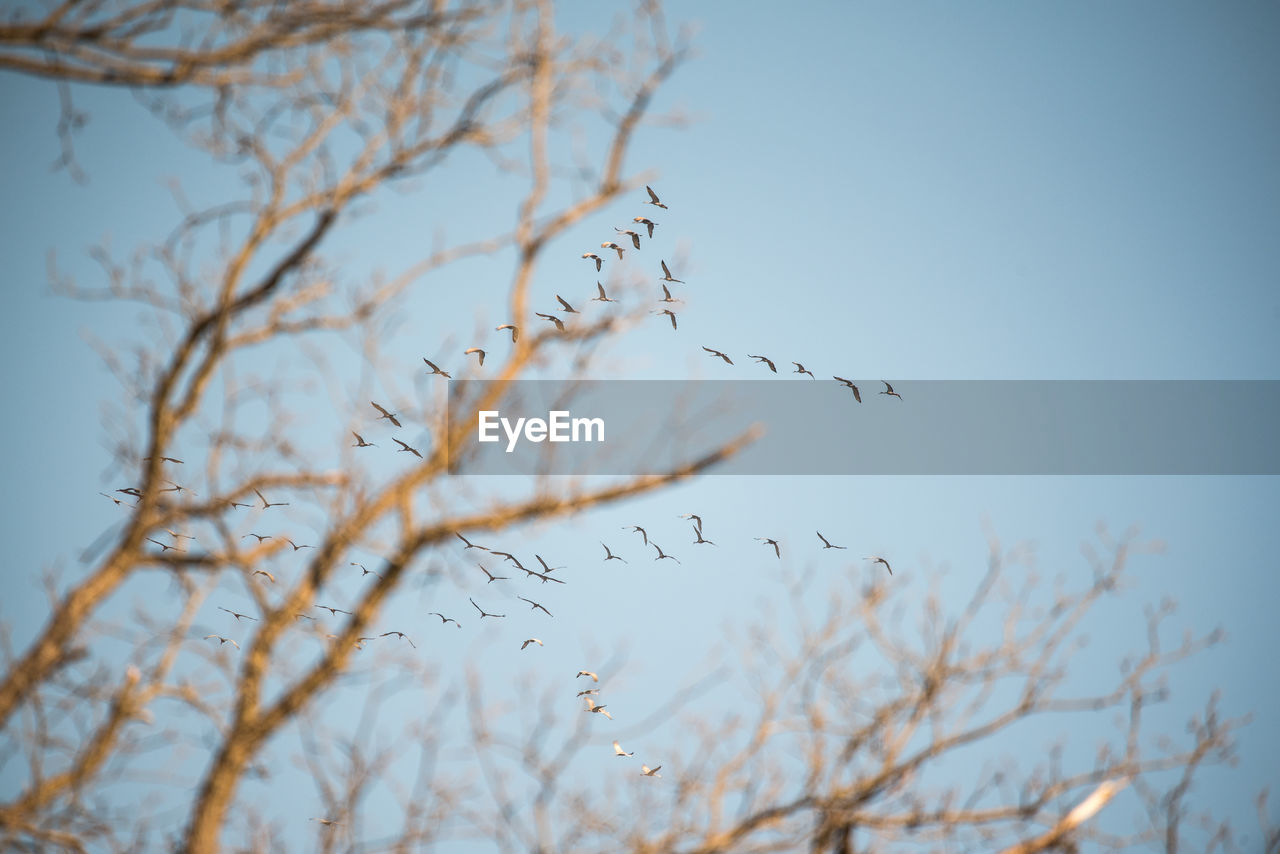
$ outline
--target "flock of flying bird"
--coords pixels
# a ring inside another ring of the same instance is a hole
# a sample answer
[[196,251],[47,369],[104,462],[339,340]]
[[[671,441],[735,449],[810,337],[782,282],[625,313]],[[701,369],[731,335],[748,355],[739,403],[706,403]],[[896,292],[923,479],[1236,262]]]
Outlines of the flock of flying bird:
[[[523,572],[525,580],[534,579],[544,585],[550,582],[563,585],[567,582],[552,574],[566,567],[552,567],[539,555],[534,555],[540,570],[527,567],[513,554],[476,544],[460,533],[455,533],[465,552],[474,549],[500,558],[513,569]],[[589,678],[593,686],[576,692],[585,702],[584,711],[613,720],[605,704],[596,703],[600,693],[598,673],[580,669],[574,679]],[[679,558],[664,551],[659,544],[651,540],[645,527],[634,525],[625,528],[640,535],[644,546],[655,550],[654,561],[670,560],[680,564]],[[356,647],[362,649],[365,643],[384,638],[394,638],[416,648],[416,644],[404,631],[392,630],[355,639]],[[315,547],[296,543],[289,537],[251,533],[244,534],[243,539],[255,539],[258,545],[275,538],[287,543],[294,552]],[[692,521],[694,538],[692,545],[716,546],[714,542],[703,537],[702,517],[696,514],[686,514],[680,517]],[[676,303],[666,283],[683,284],[682,280],[674,278],[666,262],[661,260],[663,303]],[[171,550],[182,551],[181,540],[195,540],[192,536],[169,530],[173,543],[146,538],[165,552]],[[633,250],[640,250],[642,233],[632,228],[614,228]],[[490,612],[469,595],[467,600],[477,613],[477,619],[506,619],[508,614]],[[379,413],[376,421],[389,421],[394,427],[402,427],[397,414],[372,401],[371,405]],[[547,618],[555,617],[544,604],[524,596],[516,596],[521,601],[528,604],[530,612],[540,611]],[[232,637],[217,633],[204,635],[204,640],[216,640],[219,647],[229,644],[238,650],[240,644]],[[257,617],[222,606],[217,606],[238,624],[243,621],[258,621]],[[499,576],[478,562],[477,566],[486,578],[485,585],[510,580],[510,576]],[[757,541],[774,551],[776,558],[781,559],[781,543],[774,537],[755,537]],[[633,221],[637,227],[643,227],[651,240],[657,223],[646,217],[636,216]],[[616,252],[619,261],[628,247],[612,240],[600,243],[600,249]],[[254,490],[263,511],[273,507],[288,506],[289,502],[270,502],[259,490]],[[462,629],[459,619],[434,611],[427,614],[438,618],[443,626],[450,624]],[[399,438],[392,437],[400,452],[410,453],[421,459],[423,454]],[[601,541],[604,554],[603,562],[616,561],[629,562]],[[328,612],[331,617],[352,612],[338,607],[316,603],[314,609]],[[651,187],[646,186],[649,198],[645,203],[664,210],[668,209]],[[583,252],[582,258],[593,262],[598,273],[606,260],[595,252]],[[555,295],[561,307],[556,310],[566,315],[579,313],[563,296]],[[423,358],[432,375],[447,378],[452,376],[429,359]],[[515,324],[504,323],[494,331],[509,331],[513,343],[518,340],[520,330]],[[477,346],[464,350],[464,355],[476,355],[480,366],[484,364],[486,351]],[[735,364],[726,353],[703,346],[704,351],[730,365]],[[352,430],[356,448],[377,447],[359,433]],[[845,550],[846,546],[833,544],[820,532],[815,532],[824,549]],[[520,650],[545,644],[539,637],[531,636],[521,641]],[[861,403],[861,394],[857,385],[841,377],[833,378],[850,388],[856,400]],[[612,743],[614,755],[621,758],[632,757],[635,751],[625,751],[615,739]],[[597,281],[597,295],[592,301],[613,302],[601,283]],[[564,331],[564,321],[553,314],[535,313]],[[777,374],[775,363],[766,356],[748,355]],[[641,765],[643,776],[659,777],[660,766]],[[361,570],[361,577],[380,574],[353,560],[348,564]],[[892,568],[885,557],[873,555],[865,559],[883,565],[892,576]],[[668,308],[652,313],[668,316],[673,329],[677,329],[677,316]],[[277,581],[273,573],[256,568],[250,575],[261,576],[271,583]],[[127,487],[115,491],[130,497],[141,497],[140,489]],[[796,373],[816,378],[802,363],[794,362]],[[887,381],[881,394],[902,398]],[[162,491],[181,492],[190,491],[170,480],[170,487]],[[231,500],[232,508],[251,508],[259,505]],[[296,613],[294,619],[314,621],[318,618],[305,613]],[[183,464],[182,460],[162,456],[163,463]],[[100,493],[119,505],[126,503],[115,496]],[[314,819],[328,826],[339,823],[326,819]],[[329,634],[325,637],[335,641],[339,635]]]

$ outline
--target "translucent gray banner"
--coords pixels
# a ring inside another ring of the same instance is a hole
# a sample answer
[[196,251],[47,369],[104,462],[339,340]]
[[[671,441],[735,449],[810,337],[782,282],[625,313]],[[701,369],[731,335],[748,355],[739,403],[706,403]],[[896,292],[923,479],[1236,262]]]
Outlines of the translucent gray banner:
[[469,474],[635,475],[663,473],[704,455],[755,425],[764,431],[758,440],[713,470],[718,474],[789,475],[853,474],[874,475],[1211,475],[1280,474],[1280,381],[894,381],[892,397],[882,381],[854,381],[861,403],[851,387],[836,382],[797,379],[766,381],[525,381],[500,389],[495,381],[468,380],[450,383],[451,416],[463,413],[472,427],[449,447],[451,472]]

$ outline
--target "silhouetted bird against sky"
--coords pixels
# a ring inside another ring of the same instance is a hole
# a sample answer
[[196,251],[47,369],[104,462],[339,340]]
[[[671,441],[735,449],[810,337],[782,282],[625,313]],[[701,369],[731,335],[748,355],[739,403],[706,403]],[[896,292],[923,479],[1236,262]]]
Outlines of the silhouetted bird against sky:
[[431,375],[440,375],[446,378],[451,378],[451,375],[441,369],[433,362],[423,356],[423,361],[432,371]]
[[530,604],[531,606],[531,610],[541,610],[550,617],[554,617],[544,606],[525,597],[519,596],[517,598]]
[[883,384],[885,385],[886,389],[878,393],[889,395],[902,399],[901,395],[895,391],[890,383],[882,380]]
[[518,340],[519,330],[517,326],[513,324],[503,324],[495,327],[495,331],[510,330],[512,343],[514,343]]
[[485,611],[469,597],[469,601],[477,610],[480,614],[480,618],[482,619],[486,617],[501,618],[507,616],[503,614],[499,614],[489,613]]
[[650,545],[656,549],[658,553],[657,557],[654,560],[669,559],[675,560],[679,564],[679,560],[673,556],[664,553],[663,551],[657,543],[650,543]]
[[760,363],[767,365],[772,373],[777,373],[775,363],[767,357],[758,355],[753,355],[749,354],[749,358],[755,359]]
[[869,556],[865,559],[870,560],[876,563],[883,564],[890,575],[893,575],[892,569],[888,561],[882,557],[878,556]]
[[585,259],[589,259],[594,260],[597,272],[601,271],[603,259],[595,253],[589,252],[584,252],[581,257]]
[[848,547],[834,545],[829,542],[820,532],[815,532],[819,538],[824,544],[824,549],[845,549]]
[[668,209],[668,206],[664,204],[660,201],[659,197],[650,186],[646,185],[646,190],[650,198],[644,204],[650,204],[663,209]]
[[402,426],[395,415],[391,413],[375,402],[370,401],[371,405],[381,413],[378,420],[387,419],[394,425],[398,427]]
[[852,392],[856,401],[860,403],[862,402],[860,392],[857,386],[849,380],[834,375],[833,378],[848,387]]
[[410,452],[417,458],[422,459],[422,455],[415,449],[397,438],[393,437],[393,441],[400,445],[401,447],[398,452]]
[[289,506],[290,503],[268,502],[259,490],[255,489],[254,492],[263,503],[263,508],[266,509],[275,506]]
[[616,302],[617,300],[610,299],[607,295],[605,290],[600,282],[597,282],[597,285],[599,296],[592,298],[592,301],[611,302]]
[[640,223],[646,226],[649,238],[653,238],[653,232],[654,228],[658,223],[644,217],[634,217],[632,222]]
[[473,347],[464,351],[464,355],[478,354],[478,361],[480,366],[483,366],[486,353],[486,351],[477,347]]
[[701,348],[703,349],[713,356],[721,359],[725,362],[730,365],[734,364],[730,357],[724,353],[704,346]]
[[473,548],[488,551],[487,547],[480,546],[471,542],[465,537],[459,533],[455,532],[455,536],[466,544],[463,551]]
[[793,373],[804,374],[809,375],[812,379],[816,379],[812,372],[808,370],[800,363],[792,361],[792,364],[796,366],[797,370]]
[[534,313],[539,317],[543,318],[554,324],[558,331],[565,332],[565,327],[563,321],[559,318],[553,315],[538,313]]
[[684,283],[683,280],[676,279],[671,276],[670,272],[665,260],[661,260],[661,265],[664,275],[660,280],[675,283]]
[[232,615],[238,622],[242,619],[247,619],[253,621],[258,621],[257,618],[245,614],[239,613],[221,606],[217,606],[221,610]]
[[755,539],[766,545],[771,545],[775,551],[776,557],[780,559],[780,547],[777,541],[773,539],[756,537]]

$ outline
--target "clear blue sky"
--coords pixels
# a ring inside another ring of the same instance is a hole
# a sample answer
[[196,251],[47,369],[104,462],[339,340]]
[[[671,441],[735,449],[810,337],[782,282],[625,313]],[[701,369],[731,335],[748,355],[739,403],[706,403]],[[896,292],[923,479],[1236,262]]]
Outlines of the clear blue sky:
[[[649,169],[670,211],[661,211],[663,252],[687,257],[679,334],[657,319],[615,350],[614,374],[638,379],[720,376],[700,346],[803,362],[819,374],[892,379],[904,392],[913,379],[1280,379],[1280,99],[1280,11],[1269,3],[977,4],[820,3],[802,8],[711,1],[668,11],[695,17],[697,54],[662,92],[655,109],[684,108],[697,119],[686,130],[644,129],[627,161],[631,170]],[[1175,626],[1228,629],[1228,642],[1181,668],[1169,709],[1184,718],[1217,686],[1227,712],[1256,714],[1241,738],[1242,764],[1195,795],[1252,832],[1252,797],[1280,768],[1280,700],[1271,677],[1280,485],[1275,478],[706,478],[690,486],[540,530],[495,538],[521,552],[550,552],[576,583],[557,593],[554,623],[527,622],[484,636],[468,624],[444,659],[485,665],[494,696],[525,677],[540,686],[625,649],[628,663],[610,702],[635,721],[697,672],[731,627],[767,613],[781,583],[751,537],[769,535],[797,544],[795,570],[825,566],[808,545],[815,527],[851,543],[851,553],[893,555],[897,583],[920,591],[944,564],[959,583],[977,579],[985,564],[984,520],[1005,540],[1034,542],[1046,574],[1087,572],[1078,548],[1101,520],[1117,533],[1134,523],[1166,549],[1134,565],[1140,584],[1090,632],[1096,649],[1137,643],[1142,604],[1169,595],[1182,603]],[[120,396],[81,333],[120,340],[148,334],[135,308],[71,303],[48,293],[47,258],[91,284],[96,270],[85,249],[105,239],[122,256],[171,229],[177,213],[163,182],[179,175],[195,198],[217,199],[219,179],[125,92],[76,91],[91,121],[76,143],[90,182],[82,187],[47,167],[56,156],[57,95],[49,83],[0,77],[0,252],[5,261],[0,341],[5,393],[3,530],[10,549],[0,609],[19,646],[42,619],[41,572],[50,566],[75,575],[81,551],[114,521],[113,508],[95,493],[119,485],[99,428],[103,403]],[[468,190],[484,177],[463,170],[430,182],[418,193],[387,197],[334,246],[347,276],[398,267],[422,253],[438,228],[459,239],[503,231],[514,217],[512,199]],[[410,365],[501,319],[508,269],[500,258],[449,274],[407,304],[404,340],[391,348]],[[622,524],[645,524],[665,545],[686,539],[685,512],[699,512],[721,551],[676,570],[644,562],[600,568],[598,539],[639,557]],[[624,203],[578,227],[540,271],[534,305],[595,287],[577,255],[639,211]],[[385,621],[433,637],[424,602],[466,613],[466,592],[448,586],[402,596]],[[547,643],[536,661],[510,655],[510,641],[533,626]],[[583,775],[607,773],[608,737],[600,760],[583,758]],[[299,814],[316,814],[314,791],[296,791]]]

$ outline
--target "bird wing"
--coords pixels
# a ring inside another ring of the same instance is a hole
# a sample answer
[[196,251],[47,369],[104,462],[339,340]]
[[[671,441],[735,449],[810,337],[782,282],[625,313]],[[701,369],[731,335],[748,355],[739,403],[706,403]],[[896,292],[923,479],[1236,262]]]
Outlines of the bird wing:
[[646,184],[646,189],[650,197],[651,201],[656,203],[660,201],[659,196]]

